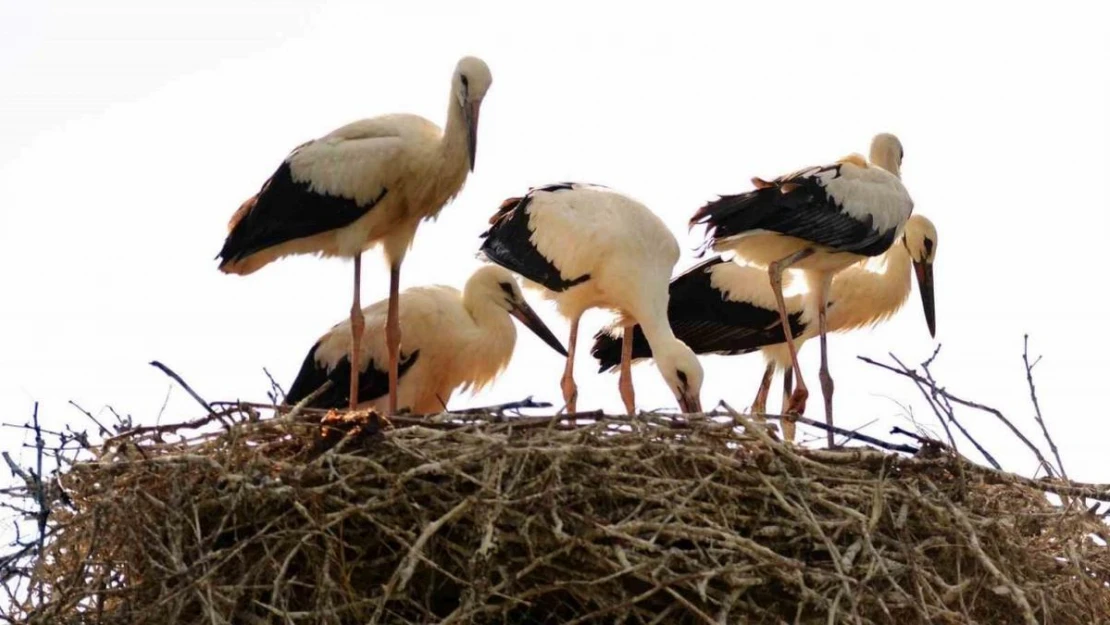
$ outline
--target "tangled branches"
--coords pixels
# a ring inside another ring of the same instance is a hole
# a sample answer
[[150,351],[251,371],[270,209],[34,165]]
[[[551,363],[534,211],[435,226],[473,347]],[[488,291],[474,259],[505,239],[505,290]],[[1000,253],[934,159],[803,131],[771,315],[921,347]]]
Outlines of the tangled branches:
[[148,430],[115,439],[95,460],[74,466],[60,478],[76,508],[53,511],[53,532],[34,573],[48,600],[20,605],[26,623],[186,623],[603,622],[619,617],[634,623],[805,622],[1092,623],[1110,618],[1110,553],[1093,538],[1105,529],[1094,515],[1052,507],[1042,493],[1086,487],[1088,496],[1110,497],[1110,490],[1011,476],[932,449],[911,457],[868,449],[808,450],[782,444],[744,418],[609,417],[573,426],[560,417],[516,420],[484,415],[450,415],[384,430],[366,415],[329,418],[325,437],[317,417],[289,415],[259,421],[244,408],[220,431],[168,435]]

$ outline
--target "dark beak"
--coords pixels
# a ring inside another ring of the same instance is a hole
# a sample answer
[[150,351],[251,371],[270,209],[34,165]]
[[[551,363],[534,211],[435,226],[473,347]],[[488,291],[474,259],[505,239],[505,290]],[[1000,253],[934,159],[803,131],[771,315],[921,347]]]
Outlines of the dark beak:
[[569,354],[563,346],[535,312],[526,302],[522,301],[513,306],[510,313],[553,349],[565,357]]
[[475,167],[477,140],[477,136],[480,108],[480,101],[469,102],[463,107],[467,133],[468,154],[470,167],[470,171],[473,172]]
[[933,268],[932,263],[922,262],[915,262],[914,267],[924,309],[926,320],[931,337],[935,337],[935,308],[933,278]]
[[697,395],[691,394],[687,391],[684,391],[678,400],[681,411],[685,414],[698,414],[702,412],[700,401],[700,399]]

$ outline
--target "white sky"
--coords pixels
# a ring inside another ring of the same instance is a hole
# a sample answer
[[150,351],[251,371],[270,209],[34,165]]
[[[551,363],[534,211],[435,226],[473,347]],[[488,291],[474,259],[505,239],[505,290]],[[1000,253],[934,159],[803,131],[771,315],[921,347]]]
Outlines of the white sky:
[[[176,370],[208,399],[265,400],[267,366],[287,387],[316,337],[345,316],[350,304],[350,263],[301,257],[282,260],[247,278],[222,275],[215,262],[231,213],[260,185],[292,147],[347,122],[387,112],[410,111],[444,122],[450,74],[459,56],[476,53],[489,63],[495,80],[483,108],[476,169],[460,197],[421,230],[402,270],[402,287],[437,282],[460,286],[477,264],[478,237],[501,200],[534,185],[567,179],[608,184],[645,202],[667,221],[685,250],[677,272],[691,265],[702,230],[687,234],[685,221],[707,198],[748,189],[751,175],[768,177],[866,149],[873,133],[894,131],[905,145],[904,178],[920,211],[936,223],[940,237],[936,270],[938,337],[945,347],[934,371],[953,390],[1006,411],[1030,436],[1035,435],[1020,358],[1022,333],[1031,333],[1042,404],[1073,477],[1104,481],[1110,425],[1098,396],[1110,373],[1110,339],[1101,329],[1110,307],[1097,274],[1106,242],[1110,89],[1107,5],[1095,2],[1019,3],[682,2],[656,12],[643,3],[375,2],[113,1],[0,0],[0,293],[0,421],[23,423],[37,399],[47,423],[82,422],[70,399],[98,413],[106,405],[153,422],[172,382],[146,363],[157,358]],[[884,327],[830,338],[838,424],[882,435],[893,425],[906,425],[900,401],[924,417],[928,410],[912,384],[857,361],[857,354],[919,362],[932,351],[916,289],[902,312]],[[452,408],[524,398],[559,401],[560,358],[519,325],[518,350],[507,374],[485,394],[453,398]],[[706,407],[723,397],[738,407],[750,404],[763,367],[759,355],[706,359]],[[598,311],[584,318],[578,370],[581,409],[621,410],[615,375],[597,376],[588,340],[607,317]],[[1032,472],[1032,458],[983,414],[963,412],[963,421],[1011,469]],[[634,368],[641,408],[675,406],[652,364]],[[364,270],[364,303],[386,296],[387,274],[376,250]],[[804,370],[814,395],[806,415],[821,419],[816,340],[803,350]],[[200,408],[174,387],[164,419],[196,417]],[[562,338],[568,324],[532,295],[538,311]],[[22,434],[4,429],[0,448],[18,448]]]

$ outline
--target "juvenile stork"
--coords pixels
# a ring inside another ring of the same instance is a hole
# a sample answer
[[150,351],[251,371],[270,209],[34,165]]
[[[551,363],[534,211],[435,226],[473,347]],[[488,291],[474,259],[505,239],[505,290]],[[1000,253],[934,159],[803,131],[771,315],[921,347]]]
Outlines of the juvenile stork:
[[[358,362],[364,323],[360,304],[361,252],[380,244],[390,268],[389,312],[384,320],[389,357],[388,380],[390,414],[396,411],[399,351],[401,335],[397,312],[400,267],[421,221],[433,218],[462,188],[469,172],[474,170],[480,106],[493,80],[488,66],[476,57],[464,57],[457,63],[452,79],[445,130],[421,117],[408,114],[390,114],[353,122],[294,149],[255,195],[245,201],[230,219],[228,235],[217,257],[223,273],[247,275],[284,256],[314,254],[325,257],[346,257],[354,259],[354,294],[350,320],[350,360]],[[358,377],[352,370],[349,383],[352,409],[357,395]]]
[[[776,369],[784,371],[784,404],[789,401],[791,382],[791,361],[773,292],[761,268],[740,265],[716,256],[681,274],[671,282],[668,318],[676,336],[699,354],[734,355],[762,351],[767,367],[751,410],[755,414],[765,413],[768,391]],[[926,217],[914,213],[907,222],[902,239],[875,260],[858,262],[837,274],[831,284],[828,301],[828,332],[844,332],[882,323],[902,308],[911,290],[911,274],[915,275],[930,336],[936,336],[933,271],[938,239],[935,227]],[[817,304],[810,290],[785,297],[791,330],[800,351],[805,341],[818,335]],[[615,368],[621,360],[620,328],[614,323],[596,334],[591,354],[599,361],[601,373]],[[633,330],[633,361],[651,357],[651,349],[637,325]],[[784,438],[794,439],[794,422],[783,421]]]
[[[701,412],[700,391],[704,372],[694,352],[675,336],[667,320],[668,282],[680,254],[678,243],[662,221],[643,204],[603,186],[569,182],[530,189],[524,196],[506,199],[492,219],[479,254],[525,278],[527,286],[540,289],[546,298],[554,300],[560,313],[570,320],[569,350],[561,385],[568,412],[574,414],[578,391],[572,374],[579,320],[586,310],[597,307],[616,311],[627,329],[638,322],[654,352],[656,365],[684,413]],[[636,411],[631,377],[631,340],[625,343],[619,386],[622,400],[629,415]]]
[[[873,137],[869,161],[854,153],[833,163],[805,169],[770,180],[752,178],[755,190],[736,195],[722,196],[699,209],[691,219],[689,225],[706,224],[707,245],[718,251],[731,250],[750,263],[766,266],[797,383],[786,410],[788,414],[803,414],[808,392],[801,374],[782,290],[782,272],[788,268],[803,270],[817,303],[821,357],[820,376],[827,424],[832,425],[833,382],[828,370],[826,337],[827,331],[826,307],[831,280],[838,272],[859,261],[884,253],[900,235],[914,205],[899,176],[903,149],[895,135],[884,133]],[[828,433],[829,447],[834,445],[832,429]]]
[[[398,406],[418,414],[437,413],[446,409],[446,403],[455,390],[479,390],[493,381],[508,365],[516,343],[516,330],[510,315],[516,318],[564,357],[568,353],[525,300],[515,279],[508,271],[496,266],[483,266],[470,277],[462,292],[452,287],[440,285],[408,288],[398,298],[400,324],[406,336],[406,352],[400,364]],[[351,322],[347,320],[331,328],[309,351],[286,397],[286,404],[295,405],[330,379],[334,383],[311,403],[312,407],[341,408],[351,403],[346,383],[351,371],[347,346]],[[363,335],[356,401],[359,407],[383,410],[388,399],[388,350],[381,334],[371,331]],[[388,300],[382,300],[363,309],[362,315],[370,328],[378,328],[388,313]]]

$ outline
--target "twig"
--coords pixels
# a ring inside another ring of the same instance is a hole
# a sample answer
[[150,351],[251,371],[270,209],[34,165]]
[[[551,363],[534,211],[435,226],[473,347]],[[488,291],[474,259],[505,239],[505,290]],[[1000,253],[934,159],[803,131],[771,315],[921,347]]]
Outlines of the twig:
[[549,408],[553,405],[548,402],[537,402],[533,400],[533,396],[529,396],[522,400],[487,406],[467,409],[453,413],[467,415],[489,413],[496,413],[501,415],[510,410],[516,410],[538,408]]
[[[961,433],[994,468],[1001,469],[1001,465],[970,433],[955,417],[955,413],[949,402],[940,395],[940,391],[928,367],[935,360],[940,350],[939,344],[929,359],[922,363],[928,388],[927,392],[924,384],[915,381],[915,383],[927,399],[946,432],[953,449],[959,451],[956,443],[946,423],[946,419],[953,424]],[[891,358],[904,370],[911,371],[902,361],[890,353]]]
[[1027,383],[1029,388],[1031,400],[1035,410],[1034,418],[1039,425],[1046,440],[1056,460],[1060,475],[1066,479],[1068,477],[1063,465],[1062,460],[1056,445],[1049,433],[1046,426],[1039,403],[1032,373],[1033,369],[1040,361],[1042,357],[1038,357],[1032,364],[1029,360],[1028,353],[1029,334],[1025,334],[1024,338],[1022,359],[1025,367]]
[[164,372],[168,376],[175,381],[195,400],[211,414],[214,414],[212,407],[183,380],[180,376],[163,364],[158,361],[151,361],[149,364]]
[[[36,518],[38,527],[37,554],[44,554],[44,546],[47,528],[47,520],[50,512],[50,508],[46,499],[43,481],[43,462],[45,443],[39,423],[39,404],[36,400],[33,407],[32,421],[35,431],[36,461],[35,483],[36,491],[35,498],[39,508]],[[45,603],[45,586],[40,583],[38,588],[40,605]]]
[[[951,402],[988,413],[995,417],[1005,425],[1034,455],[1040,463],[1049,473],[1054,473],[1051,466],[1037,447],[997,409],[956,396],[943,388],[937,388],[936,392],[940,396]],[[862,361],[916,381],[931,384],[929,380],[922,377],[914,371],[901,369],[874,360],[864,356],[856,356]]]
[[279,399],[284,400],[286,393],[279,383],[275,379],[265,366],[263,370],[271,385],[271,390],[268,394],[269,397],[274,404],[279,404]]
[[914,454],[918,453],[919,449],[909,445],[887,442],[871,436],[842,428],[801,416],[768,414],[764,417],[782,420],[789,419],[846,437],[846,439],[859,441],[892,451]]
[[72,400],[69,400],[68,403],[80,411],[99,428],[99,435],[103,436],[110,434],[110,431],[95,417],[87,410]]

